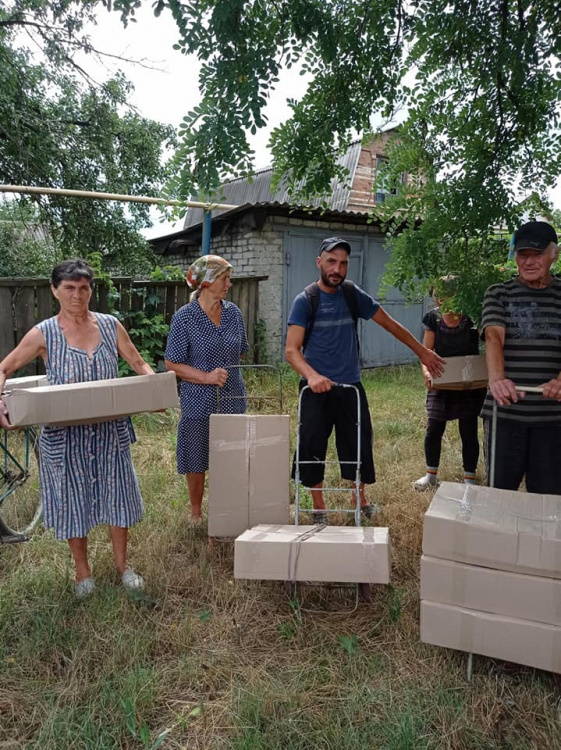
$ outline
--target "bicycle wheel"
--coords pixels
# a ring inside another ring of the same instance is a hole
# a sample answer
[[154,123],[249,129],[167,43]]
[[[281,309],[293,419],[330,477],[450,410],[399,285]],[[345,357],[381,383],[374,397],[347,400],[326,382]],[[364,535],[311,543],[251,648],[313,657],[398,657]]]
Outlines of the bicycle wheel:
[[6,529],[14,535],[29,535],[40,523],[43,511],[40,493],[39,478],[39,466],[38,435],[34,428],[30,427],[22,430],[4,431],[3,441],[0,437],[0,516]]

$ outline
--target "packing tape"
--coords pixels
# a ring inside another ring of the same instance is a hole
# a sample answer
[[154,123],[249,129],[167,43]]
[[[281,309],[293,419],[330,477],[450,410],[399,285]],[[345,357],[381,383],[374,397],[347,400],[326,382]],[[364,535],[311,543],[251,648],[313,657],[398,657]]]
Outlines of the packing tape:
[[477,624],[476,610],[470,610],[464,607],[459,607],[461,610],[460,635],[460,643],[459,650],[470,652],[474,652],[475,631],[478,623]]
[[473,361],[468,355],[466,358],[466,362],[461,372],[462,381],[467,382],[473,381],[475,378],[473,363]]
[[255,463],[255,469],[257,469],[256,454],[257,443],[256,438],[256,420],[251,418],[247,418],[246,429],[246,444],[245,449],[248,483],[247,520],[248,529],[251,525],[250,518],[250,508],[251,502],[255,495],[255,485],[253,477],[254,473],[254,468],[253,464]]
[[[440,497],[452,503],[459,505],[458,514],[455,520],[464,520],[469,521],[475,510],[485,511],[486,507],[479,500],[479,496],[482,490],[490,490],[494,488],[483,487],[475,485],[466,485],[461,497],[457,497],[441,493]],[[510,510],[509,514],[515,519],[537,522],[546,522],[561,523],[561,513],[557,513],[537,516],[524,513],[520,513]],[[497,518],[501,514],[505,515],[505,509],[500,507],[500,514],[497,510],[489,508]],[[561,525],[560,528],[555,530],[555,534],[554,538],[561,539]],[[561,507],[561,496],[560,498],[560,509]]]
[[[242,440],[234,441],[223,439],[212,439],[212,447],[214,451],[224,451],[246,449],[248,437],[246,429],[246,437]],[[255,439],[256,447],[263,447],[280,445],[284,442],[284,438],[281,436],[271,436]]]
[[467,559],[468,535],[465,527],[471,520],[473,512],[472,497],[470,493],[471,486],[466,484],[461,499],[453,498],[447,498],[459,503],[456,517],[454,520],[458,522],[453,524],[452,539],[452,548],[457,551],[461,559]]

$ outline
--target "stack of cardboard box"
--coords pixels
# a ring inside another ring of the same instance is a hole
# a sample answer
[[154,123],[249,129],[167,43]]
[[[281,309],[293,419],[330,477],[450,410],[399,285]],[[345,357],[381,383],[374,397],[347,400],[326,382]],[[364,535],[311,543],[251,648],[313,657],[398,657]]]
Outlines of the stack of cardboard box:
[[561,497],[518,492],[444,482],[440,485],[425,516],[421,570],[421,640],[426,643],[484,655],[555,672],[561,673]]

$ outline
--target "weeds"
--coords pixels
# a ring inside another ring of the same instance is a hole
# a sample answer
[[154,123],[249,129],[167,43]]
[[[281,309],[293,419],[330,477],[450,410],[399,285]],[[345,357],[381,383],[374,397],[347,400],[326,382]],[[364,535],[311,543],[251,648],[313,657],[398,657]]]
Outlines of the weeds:
[[[372,603],[361,603],[353,614],[310,614],[278,583],[233,580],[233,544],[220,543],[209,553],[204,529],[190,529],[185,479],[176,475],[174,452],[177,415],[147,415],[134,419],[139,441],[132,447],[146,507],[145,519],[131,532],[130,561],[146,578],[151,594],[161,602],[158,609],[142,607],[123,596],[116,577],[106,528],[95,529],[88,542],[98,589],[91,601],[75,602],[68,549],[49,533],[39,533],[26,545],[0,547],[0,746],[16,750],[137,750],[149,748],[206,750],[540,750],[561,747],[560,677],[476,657],[472,683],[465,682],[465,655],[419,644],[418,615],[418,583],[423,514],[432,494],[417,494],[409,483],[423,473],[424,389],[417,367],[378,369],[364,377],[373,416],[377,485],[368,488],[369,498],[380,506],[379,522],[391,527],[393,567],[391,587],[372,587]],[[440,474],[443,480],[454,478],[461,466],[456,424],[447,429]],[[278,387],[274,376],[251,374],[251,388],[272,395]],[[294,420],[297,378],[285,380],[285,403]],[[339,605],[338,592],[309,586],[305,596],[314,602],[321,596]],[[351,505],[349,487],[328,500],[333,508]],[[329,479],[335,481],[338,467],[332,467]]]

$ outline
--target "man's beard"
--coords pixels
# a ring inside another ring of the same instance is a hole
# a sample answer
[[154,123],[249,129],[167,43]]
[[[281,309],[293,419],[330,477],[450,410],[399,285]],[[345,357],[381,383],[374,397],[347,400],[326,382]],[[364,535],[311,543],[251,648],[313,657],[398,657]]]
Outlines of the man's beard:
[[344,281],[344,277],[338,276],[338,279],[330,279],[328,275],[324,271],[323,269],[320,269],[320,274],[322,283],[326,286],[332,288],[337,288]]

